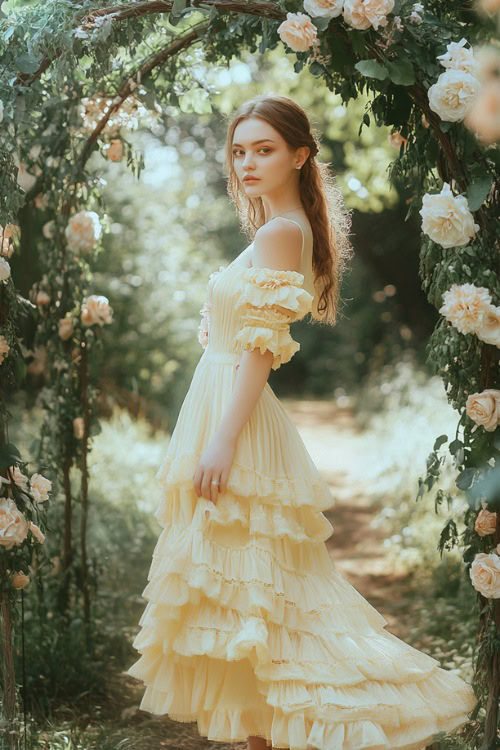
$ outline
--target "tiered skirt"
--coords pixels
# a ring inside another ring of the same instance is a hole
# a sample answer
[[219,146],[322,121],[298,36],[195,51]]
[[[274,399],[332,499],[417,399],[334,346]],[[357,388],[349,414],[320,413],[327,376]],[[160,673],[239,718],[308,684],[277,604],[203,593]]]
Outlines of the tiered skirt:
[[[437,660],[414,648],[386,630],[387,621],[335,568],[325,544],[334,529],[321,511],[333,505],[332,497],[283,407],[267,385],[241,437],[226,489],[215,504],[195,494],[192,479],[201,453],[199,442],[209,410],[221,413],[224,397],[211,381],[210,404],[204,386],[210,380],[199,365],[182,408],[164,460],[157,474],[163,493],[155,515],[161,527],[143,597],[147,603],[133,644],[141,656],[126,672],[144,682],[146,687],[140,709],[181,722],[197,722],[199,734],[215,742],[243,742],[250,736],[261,736],[275,748],[335,750],[422,750],[439,731],[452,732],[464,724],[476,702],[472,688],[454,673],[442,669]],[[265,455],[261,447],[274,437],[275,449]],[[221,367],[220,380],[233,378],[228,367]]]

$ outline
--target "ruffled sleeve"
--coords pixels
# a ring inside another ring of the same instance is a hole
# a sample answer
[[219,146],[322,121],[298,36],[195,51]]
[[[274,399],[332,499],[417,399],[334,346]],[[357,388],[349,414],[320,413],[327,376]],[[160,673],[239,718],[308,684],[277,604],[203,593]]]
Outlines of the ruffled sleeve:
[[283,364],[289,361],[300,348],[300,344],[290,336],[290,323],[304,317],[312,308],[313,296],[302,287],[304,280],[303,274],[288,270],[278,270],[262,267],[245,268],[238,281],[236,309],[241,313],[240,324],[236,335],[235,346],[237,352],[259,348],[262,354],[268,349],[274,354],[272,369],[276,370]]

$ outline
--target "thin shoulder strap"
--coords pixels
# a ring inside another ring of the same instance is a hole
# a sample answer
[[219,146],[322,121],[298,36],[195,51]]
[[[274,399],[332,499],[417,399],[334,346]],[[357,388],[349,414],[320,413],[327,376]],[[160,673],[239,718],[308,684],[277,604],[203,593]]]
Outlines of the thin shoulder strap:
[[300,228],[302,235],[301,261],[302,259],[302,255],[304,247],[305,241],[305,236],[302,228],[300,224],[294,220],[289,219],[283,216],[277,216],[273,218],[282,218],[295,224]]

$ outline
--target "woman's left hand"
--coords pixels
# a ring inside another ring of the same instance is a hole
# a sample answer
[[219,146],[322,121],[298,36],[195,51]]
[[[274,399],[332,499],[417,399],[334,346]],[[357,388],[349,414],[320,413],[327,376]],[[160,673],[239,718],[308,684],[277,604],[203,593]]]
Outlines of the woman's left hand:
[[[216,502],[219,494],[225,492],[227,486],[227,482],[236,447],[236,443],[233,439],[216,435],[205,450],[199,460],[193,479],[194,488],[198,498],[200,495],[209,500]],[[212,480],[218,480],[219,486],[212,484]]]

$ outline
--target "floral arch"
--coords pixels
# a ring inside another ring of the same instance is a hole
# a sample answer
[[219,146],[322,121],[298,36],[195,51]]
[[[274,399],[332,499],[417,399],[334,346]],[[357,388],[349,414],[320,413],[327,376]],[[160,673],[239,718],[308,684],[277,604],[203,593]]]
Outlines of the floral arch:
[[[450,403],[460,414],[455,437],[438,436],[428,459],[426,476],[419,480],[417,499],[438,482],[445,444],[454,459],[457,488],[464,491],[468,504],[463,539],[452,520],[443,529],[439,549],[462,546],[465,574],[477,593],[479,647],[475,666],[480,702],[486,710],[481,750],[496,748],[500,686],[500,381],[498,364],[500,347],[499,198],[500,6],[499,0],[407,2],[403,0],[153,0],[114,3],[56,0],[7,11],[0,9],[1,78],[0,83],[1,200],[0,209],[0,350],[2,401],[0,529],[1,607],[3,628],[4,718],[12,722],[17,706],[12,654],[12,624],[18,616],[19,601],[44,542],[47,501],[56,488],[64,502],[66,523],[61,535],[63,572],[72,564],[70,467],[77,465],[81,473],[80,503],[87,519],[89,437],[98,431],[97,400],[99,383],[90,367],[102,347],[101,328],[114,325],[110,302],[96,291],[90,270],[103,232],[110,226],[101,205],[99,181],[87,170],[88,158],[97,150],[139,172],[142,161],[125,140],[122,124],[134,118],[139,102],[151,110],[182,106],[193,93],[185,53],[201,49],[205,63],[222,64],[244,47],[257,54],[279,46],[294,59],[295,73],[308,65],[312,74],[346,103],[365,91],[372,97],[360,126],[390,125],[401,148],[391,168],[415,188],[407,214],[421,214],[420,279],[429,300],[442,314],[428,344],[429,359],[443,380]],[[18,323],[29,313],[36,319],[36,341],[49,355],[53,387],[45,403],[46,419],[37,443],[39,466],[52,477],[52,482],[40,471],[27,476],[27,462],[8,438],[8,398],[21,386],[27,367]],[[46,267],[27,300],[17,293],[8,258],[23,245],[21,211],[32,205],[44,216],[43,236],[36,239]],[[91,606],[84,526],[80,542],[83,563],[81,593],[88,626]],[[62,606],[70,607],[69,585],[62,583]],[[200,100],[209,100],[209,93],[198,83]]]

